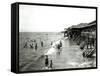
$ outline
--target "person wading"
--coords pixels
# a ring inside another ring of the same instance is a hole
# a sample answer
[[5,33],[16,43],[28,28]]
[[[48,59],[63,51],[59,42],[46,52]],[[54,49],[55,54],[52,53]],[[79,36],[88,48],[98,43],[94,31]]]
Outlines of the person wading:
[[35,48],[33,47],[33,43],[31,43],[30,46],[31,49]]
[[37,42],[35,45],[35,50],[37,50]]
[[51,45],[53,45],[53,42],[51,40]]
[[60,47],[62,47],[62,41],[60,39]]
[[26,41],[24,47],[25,48],[27,48],[28,45]]
[[41,47],[43,47],[43,41],[41,41]]

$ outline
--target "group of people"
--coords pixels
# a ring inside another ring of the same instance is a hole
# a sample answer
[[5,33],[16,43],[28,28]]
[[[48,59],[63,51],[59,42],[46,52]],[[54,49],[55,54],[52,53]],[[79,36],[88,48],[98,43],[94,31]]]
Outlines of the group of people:
[[[36,40],[34,39],[35,40],[30,40],[26,41],[23,48],[29,48],[37,50],[38,49],[38,45]],[[41,39],[40,44],[41,42],[41,47],[45,46],[44,45],[44,43]]]
[[[23,47],[24,48],[36,49],[35,50],[35,51],[40,47],[44,47],[44,41],[42,40],[40,40],[40,42],[34,39],[35,40],[29,39],[25,42],[25,43]],[[45,69],[53,69],[53,63],[52,59],[50,59],[48,55],[45,55],[45,64],[44,62],[45,66]],[[62,45],[62,41],[60,39],[57,44],[56,42],[55,46],[54,44],[55,48],[59,51],[57,53],[60,55]],[[51,44],[50,44],[52,47],[55,42],[51,41]],[[39,43],[41,44],[38,44]]]
[[[49,55],[45,55],[45,69],[53,69],[53,62],[50,58],[49,60]],[[55,48],[59,51],[56,52],[60,55],[62,45],[62,41],[61,40],[59,41],[58,42],[54,44],[55,43],[51,42],[51,47],[52,45],[54,49]],[[56,47],[54,47],[54,46],[55,46]]]

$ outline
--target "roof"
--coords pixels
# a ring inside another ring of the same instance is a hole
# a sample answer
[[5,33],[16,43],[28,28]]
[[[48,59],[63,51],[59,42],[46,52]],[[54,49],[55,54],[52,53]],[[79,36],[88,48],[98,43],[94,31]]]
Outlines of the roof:
[[96,20],[89,23],[81,23],[77,25],[73,25],[69,28],[82,28],[89,27],[95,25],[96,25],[96,21]]

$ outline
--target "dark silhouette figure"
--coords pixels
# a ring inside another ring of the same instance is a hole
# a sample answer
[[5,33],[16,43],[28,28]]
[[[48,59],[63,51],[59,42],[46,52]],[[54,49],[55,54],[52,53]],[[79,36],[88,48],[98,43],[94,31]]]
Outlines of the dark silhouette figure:
[[37,50],[37,42],[35,45],[35,50]]
[[33,48],[33,44],[34,43],[30,44],[30,48],[32,48],[33,50],[34,46]]
[[33,41],[36,42],[36,40]]
[[62,47],[62,42],[60,40],[60,47]]
[[24,48],[27,48],[27,42],[25,42]]
[[60,44],[57,45],[58,51],[60,48]]
[[51,59],[50,62],[50,68],[52,68],[53,63]]
[[49,63],[48,59],[48,55],[46,55],[45,62],[45,66],[48,67]]
[[51,42],[51,46],[53,44],[52,40]]
[[43,47],[43,41],[41,41],[41,47]]

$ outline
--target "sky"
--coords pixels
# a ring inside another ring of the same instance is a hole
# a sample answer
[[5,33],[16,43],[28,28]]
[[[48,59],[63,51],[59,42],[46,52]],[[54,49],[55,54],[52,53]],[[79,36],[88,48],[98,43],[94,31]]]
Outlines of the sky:
[[94,9],[79,8],[65,7],[56,7],[46,6],[26,5],[20,5],[19,8],[19,31],[22,32],[59,32],[64,30],[64,28],[67,28],[73,25],[76,25],[80,23],[88,23],[92,21],[96,20],[96,10]]

